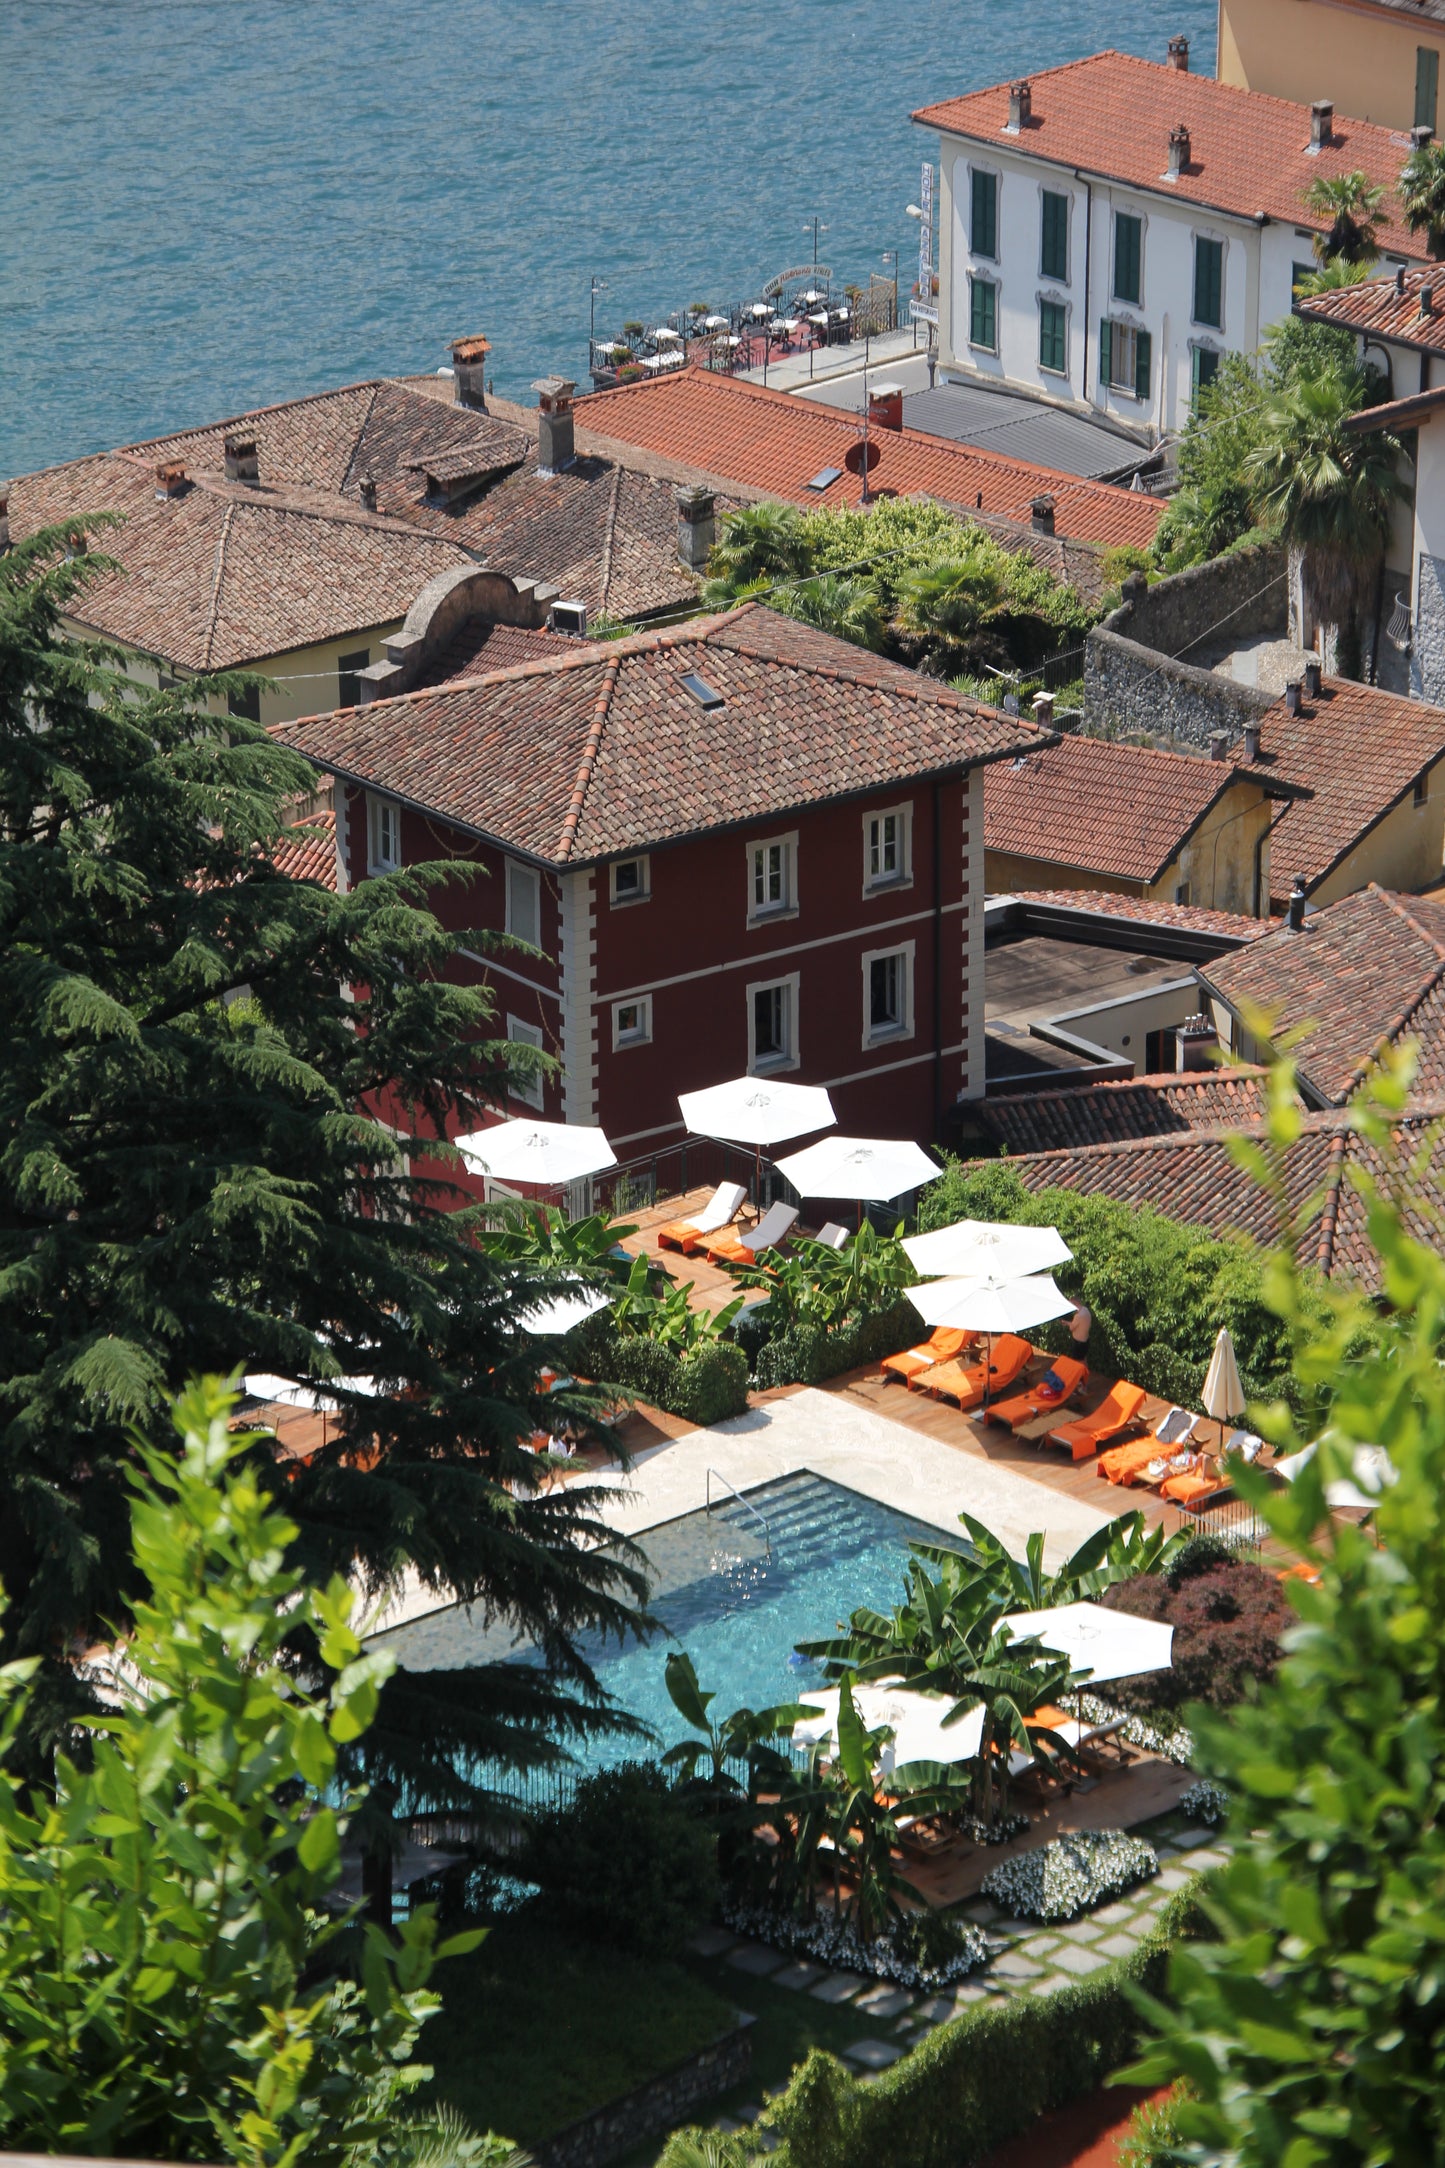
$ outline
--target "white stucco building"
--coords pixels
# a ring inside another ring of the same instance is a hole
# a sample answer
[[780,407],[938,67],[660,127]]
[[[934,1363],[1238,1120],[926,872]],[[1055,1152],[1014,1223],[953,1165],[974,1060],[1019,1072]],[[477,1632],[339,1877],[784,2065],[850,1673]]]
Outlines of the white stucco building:
[[1360,170],[1388,190],[1378,238],[1390,261],[1424,261],[1423,245],[1404,227],[1393,189],[1412,148],[1410,134],[1336,116],[1330,104],[1300,105],[1189,73],[1187,41],[1174,39],[1165,65],[1112,52],[923,108],[912,117],[940,135],[941,201],[939,332],[941,363],[953,371],[1110,416],[1146,439],[1183,427],[1195,394],[1229,351],[1252,351],[1270,326],[1290,313],[1295,281],[1313,265],[1311,243],[1325,222],[1306,213],[1303,199],[1312,179]]

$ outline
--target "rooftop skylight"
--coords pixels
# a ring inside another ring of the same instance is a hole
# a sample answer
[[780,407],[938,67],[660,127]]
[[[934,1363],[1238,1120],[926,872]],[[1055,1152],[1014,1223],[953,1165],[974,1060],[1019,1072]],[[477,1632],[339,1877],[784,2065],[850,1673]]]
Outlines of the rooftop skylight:
[[805,485],[809,490],[824,491],[840,478],[843,470],[834,466],[828,466],[818,471]]
[[724,696],[713,688],[697,673],[685,673],[680,682],[689,695],[704,709],[714,709],[724,704]]

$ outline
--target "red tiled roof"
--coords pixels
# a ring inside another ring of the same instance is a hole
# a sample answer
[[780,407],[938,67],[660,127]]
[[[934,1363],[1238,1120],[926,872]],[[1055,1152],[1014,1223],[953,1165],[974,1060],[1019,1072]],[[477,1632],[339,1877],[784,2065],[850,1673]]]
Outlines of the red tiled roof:
[[[1034,726],[962,698],[931,680],[757,604],[454,685],[277,727],[277,736],[330,772],[382,790],[547,863],[582,865],[600,857],[997,759],[1037,741]],[[723,699],[705,709],[681,681],[696,672]]]
[[1247,767],[1072,734],[1008,765],[992,768],[985,779],[985,847],[989,851],[1074,867],[1096,875],[1148,884],[1158,879],[1222,795],[1252,773]]
[[432,686],[476,678],[556,655],[577,653],[578,639],[541,630],[484,622],[463,623],[435,665],[425,671],[426,683]]
[[1298,872],[1311,894],[1431,766],[1445,756],[1445,710],[1349,680],[1325,679],[1317,701],[1302,700],[1298,714],[1291,717],[1282,698],[1266,711],[1262,722],[1260,771],[1307,789],[1311,796],[1286,806],[1274,820],[1271,845],[1272,882],[1277,892]]
[[1009,1154],[1033,1154],[1206,1130],[1231,1129],[1262,1119],[1266,1108],[1261,1067],[1185,1074],[1169,1073],[1044,1092],[1001,1095],[967,1111]]
[[289,830],[286,839],[272,855],[272,862],[280,872],[295,880],[312,882],[334,891],[337,884],[336,849],[336,818],[334,808],[327,807],[312,813]]
[[[1409,135],[1336,114],[1331,142],[1310,154],[1310,104],[1292,102],[1109,50],[1032,76],[1030,122],[1018,133],[1008,134],[1009,88],[1006,83],[923,107],[912,116],[923,125],[1251,220],[1264,218],[1324,231],[1330,222],[1305,212],[1303,197],[1312,180],[1361,170],[1389,191],[1379,232],[1381,246],[1420,259],[1424,246],[1404,224],[1393,190],[1411,150]],[[1182,123],[1189,130],[1191,157],[1178,181],[1166,180],[1170,131]]]
[[[699,472],[800,505],[858,506],[862,491],[861,435],[855,418],[839,410],[691,366],[579,399],[576,420],[595,438],[660,454]],[[1146,494],[1022,463],[988,451],[906,429],[872,432],[869,486],[873,495],[927,496],[1027,523],[1035,496],[1052,495],[1058,535],[1113,546],[1151,542],[1165,508]],[[809,479],[834,466],[840,477],[821,490],[809,490]]]
[[1307,917],[1300,933],[1281,926],[1243,952],[1219,958],[1200,968],[1201,980],[1237,1015],[1250,1008],[1273,1015],[1277,1032],[1308,1027],[1294,1054],[1302,1084],[1318,1103],[1341,1106],[1368,1071],[1384,1044],[1420,1039],[1420,1086],[1436,1090],[1445,1070],[1445,901],[1391,894],[1372,884]]
[[1110,892],[1064,888],[1057,890],[1024,890],[1011,892],[1012,899],[1020,904],[1087,912],[1150,926],[1221,936],[1236,945],[1258,939],[1277,922]]
[[[1445,352],[1445,279],[1438,263],[1405,270],[1398,280],[1394,275],[1367,280],[1355,285],[1299,298],[1298,313],[1307,318],[1426,352]],[[1435,302],[1431,314],[1423,317],[1420,310],[1421,288],[1431,286]]]

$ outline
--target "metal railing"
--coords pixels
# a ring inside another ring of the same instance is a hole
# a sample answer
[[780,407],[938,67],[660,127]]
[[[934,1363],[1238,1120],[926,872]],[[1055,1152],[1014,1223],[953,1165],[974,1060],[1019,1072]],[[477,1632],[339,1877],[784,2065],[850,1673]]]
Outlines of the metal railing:
[[705,1494],[705,1512],[711,1513],[711,1482],[715,1478],[722,1486],[747,1512],[751,1513],[763,1531],[768,1557],[772,1556],[771,1533],[767,1519],[752,1502],[736,1489],[734,1485],[716,1469],[708,1467],[706,1471]]

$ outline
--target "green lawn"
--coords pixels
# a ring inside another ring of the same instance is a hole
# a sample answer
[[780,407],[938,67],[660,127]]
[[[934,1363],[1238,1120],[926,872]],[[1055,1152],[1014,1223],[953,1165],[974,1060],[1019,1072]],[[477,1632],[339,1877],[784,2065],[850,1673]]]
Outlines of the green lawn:
[[647,1961],[587,1944],[534,1922],[523,1914],[497,1925],[475,1954],[447,1961],[435,1976],[444,2007],[425,2028],[420,2051],[435,2067],[435,2095],[450,2101],[477,2127],[497,2131],[528,2147],[668,2068],[731,2027],[740,1996],[680,1965]]

